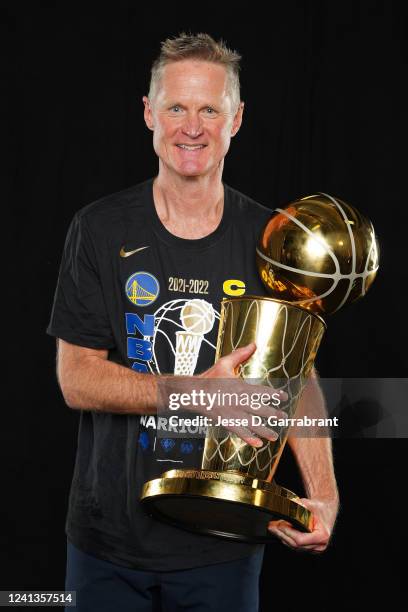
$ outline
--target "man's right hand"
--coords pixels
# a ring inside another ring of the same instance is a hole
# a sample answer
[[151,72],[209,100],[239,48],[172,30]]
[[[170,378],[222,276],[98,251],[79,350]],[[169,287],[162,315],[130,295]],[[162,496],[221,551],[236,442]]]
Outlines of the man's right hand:
[[[248,422],[248,426],[232,425],[224,427],[234,433],[247,443],[255,447],[263,446],[262,438],[272,441],[277,440],[278,434],[268,426],[252,424],[252,416],[257,415],[261,417],[274,417],[278,418],[287,417],[286,413],[276,408],[273,404],[278,402],[272,398],[272,394],[278,394],[281,401],[287,398],[286,393],[275,389],[271,386],[250,384],[239,377],[238,373],[240,365],[249,359],[256,349],[256,344],[253,342],[245,346],[241,347],[222,357],[210,368],[199,376],[200,378],[220,379],[218,387],[220,392],[252,395],[269,394],[274,402],[269,405],[263,405],[259,408],[255,409],[250,406],[237,404],[233,405],[213,405],[210,415],[214,421],[218,416],[241,421],[245,418]],[[196,411],[210,416],[206,409]]]

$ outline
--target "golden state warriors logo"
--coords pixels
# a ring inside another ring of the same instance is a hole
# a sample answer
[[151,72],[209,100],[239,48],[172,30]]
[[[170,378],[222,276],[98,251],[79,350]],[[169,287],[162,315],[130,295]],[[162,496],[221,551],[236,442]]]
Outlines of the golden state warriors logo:
[[126,287],[125,288],[128,299],[135,305],[144,307],[153,303],[157,298],[159,294],[159,289],[160,289],[158,280],[151,274],[147,272],[142,271],[134,273],[130,276],[126,283]]

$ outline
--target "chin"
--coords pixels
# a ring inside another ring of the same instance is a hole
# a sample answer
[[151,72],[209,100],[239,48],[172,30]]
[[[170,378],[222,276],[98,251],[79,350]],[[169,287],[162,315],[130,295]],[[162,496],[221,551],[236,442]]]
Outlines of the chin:
[[175,168],[176,172],[180,175],[182,176],[189,177],[201,176],[207,173],[207,170],[204,168],[195,166],[191,166],[189,167]]

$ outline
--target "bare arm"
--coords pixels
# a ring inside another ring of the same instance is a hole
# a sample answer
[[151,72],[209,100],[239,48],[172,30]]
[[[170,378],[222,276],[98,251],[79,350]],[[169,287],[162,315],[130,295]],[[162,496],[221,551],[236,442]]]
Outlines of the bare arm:
[[[301,437],[296,435],[289,435],[288,442],[295,457],[301,473],[307,497],[334,500],[338,500],[338,491],[334,472],[332,448],[332,443],[328,428],[324,433],[320,432],[320,436]],[[324,397],[318,381],[317,375],[313,373],[301,397],[296,413],[296,417],[308,416],[315,418],[327,418],[327,412]]]
[[[255,344],[242,347],[219,359],[214,365],[201,375],[188,377],[184,376],[143,374],[108,360],[108,351],[86,348],[58,339],[57,350],[57,378],[66,403],[71,408],[123,414],[156,414],[159,408],[162,413],[168,410],[169,393],[179,393],[200,385],[204,378],[221,379],[220,384],[225,384],[227,379],[236,378],[233,383],[235,389],[248,388],[247,384],[240,380],[235,373],[235,368],[241,363],[247,360],[256,348]],[[247,428],[231,425],[226,428],[234,432],[246,442],[254,446],[262,445],[260,435],[275,440],[277,433],[263,426],[252,425]],[[209,416],[205,406],[190,406],[186,409]],[[215,419],[224,409],[214,405],[212,415]],[[265,407],[266,414],[273,412],[275,408]],[[259,389],[251,387],[254,392]],[[236,407],[241,411],[246,409]]]
[[[301,473],[307,497],[300,500],[312,512],[314,521],[312,533],[301,533],[285,521],[272,521],[269,525],[270,531],[279,537],[284,543],[292,548],[314,552],[322,552],[327,548],[337,517],[339,506],[339,495],[334,471],[331,439],[328,430],[325,436],[302,437],[290,434],[287,441],[295,457]],[[324,397],[319,385],[317,376],[314,372],[300,399],[296,413],[296,417],[308,416],[318,418],[326,418],[327,414]]]
[[57,339],[57,378],[66,403],[71,408],[130,414],[153,414],[157,412],[158,397],[157,382],[156,376],[149,374],[143,374],[107,360],[109,351],[82,347]]

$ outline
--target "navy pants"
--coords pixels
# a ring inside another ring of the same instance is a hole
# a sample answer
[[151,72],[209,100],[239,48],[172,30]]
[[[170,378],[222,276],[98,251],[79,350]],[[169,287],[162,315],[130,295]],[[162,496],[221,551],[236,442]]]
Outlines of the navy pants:
[[236,612],[257,612],[259,604],[259,580],[263,557],[263,548],[259,553],[243,559],[185,570],[156,572],[129,569],[94,557],[81,551],[68,541],[67,546],[67,568],[65,590],[76,591],[76,608],[72,607],[66,608],[66,612],[73,610],[81,612],[225,612],[229,610]]

